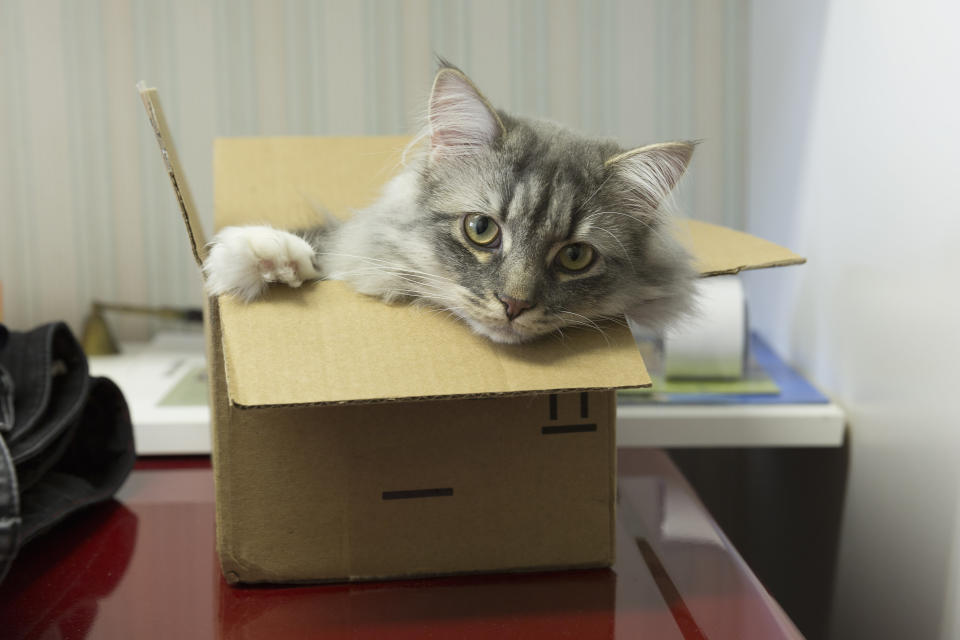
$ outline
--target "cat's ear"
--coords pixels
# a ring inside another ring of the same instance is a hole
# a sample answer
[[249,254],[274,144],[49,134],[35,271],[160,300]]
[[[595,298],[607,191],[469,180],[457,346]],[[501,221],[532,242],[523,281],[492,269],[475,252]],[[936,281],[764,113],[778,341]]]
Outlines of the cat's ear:
[[639,210],[652,215],[660,206],[673,189],[688,167],[696,143],[683,141],[654,144],[627,151],[605,161],[606,168],[621,178],[619,187],[626,189],[629,202]]
[[429,117],[431,148],[431,156],[460,156],[469,155],[482,148],[492,145],[505,131],[502,121],[486,99],[464,73],[454,67],[444,65],[436,74],[429,102]]

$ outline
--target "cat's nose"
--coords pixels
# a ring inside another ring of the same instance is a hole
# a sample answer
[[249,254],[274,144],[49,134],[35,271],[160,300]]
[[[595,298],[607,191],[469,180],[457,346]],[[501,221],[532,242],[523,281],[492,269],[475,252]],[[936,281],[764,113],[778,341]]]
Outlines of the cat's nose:
[[524,300],[519,300],[506,295],[498,294],[497,297],[503,304],[507,318],[511,321],[527,310],[533,307],[533,304]]

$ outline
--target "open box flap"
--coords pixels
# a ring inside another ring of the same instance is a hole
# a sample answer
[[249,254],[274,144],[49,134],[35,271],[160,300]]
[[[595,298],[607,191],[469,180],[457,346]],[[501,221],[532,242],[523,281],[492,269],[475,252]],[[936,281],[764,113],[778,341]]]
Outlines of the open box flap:
[[800,264],[805,262],[804,258],[783,247],[749,234],[704,222],[688,220],[682,223],[681,231],[685,236],[692,253],[696,256],[699,270],[703,276],[711,276],[738,273],[742,271]]
[[170,131],[155,88],[148,88],[142,80],[137,86],[150,123],[158,143],[163,161],[176,197],[191,245],[192,252],[198,266],[202,265],[207,253],[205,236],[197,215],[192,193],[184,176]]
[[[565,330],[566,337],[550,336],[528,345],[498,345],[473,334],[466,326],[432,310],[403,305],[391,305],[353,292],[342,282],[320,282],[294,289],[273,286],[262,300],[247,305],[225,296],[219,300],[220,329],[230,402],[243,407],[299,405],[531,393],[649,386],[650,379],[628,328],[616,325],[605,326],[603,331]],[[214,145],[215,217],[217,226],[268,222],[282,229],[318,223],[318,205],[341,215],[372,202],[384,182],[396,171],[406,137],[288,137],[219,139]],[[802,258],[785,249],[746,234],[703,223],[687,222],[685,234],[705,276],[803,262]],[[154,92],[141,89],[188,229],[196,258],[201,261],[205,251],[202,234]]]

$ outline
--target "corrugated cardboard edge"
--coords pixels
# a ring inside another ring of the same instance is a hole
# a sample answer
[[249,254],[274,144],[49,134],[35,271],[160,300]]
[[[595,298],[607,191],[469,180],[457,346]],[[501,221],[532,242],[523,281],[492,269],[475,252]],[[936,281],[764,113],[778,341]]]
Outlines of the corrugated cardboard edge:
[[198,218],[192,194],[183,173],[171,134],[155,88],[148,88],[142,80],[137,87],[159,146],[164,163],[181,211],[191,245],[191,249],[198,267],[202,265],[207,254],[206,239]]
[[[804,264],[806,259],[790,250],[767,240],[738,230],[697,220],[683,219],[676,226],[680,238],[697,258],[697,267],[702,278],[720,275],[732,275],[745,271]],[[755,260],[749,263],[740,262],[748,255],[756,256]],[[706,246],[697,241],[708,235],[711,241]],[[736,248],[733,258],[727,250],[732,246]],[[721,268],[716,268],[717,261],[725,265]]]
[[242,410],[339,406],[360,405],[366,405],[396,402],[415,402],[476,399],[485,398],[498,398],[586,392],[614,391],[620,389],[648,388],[652,386],[651,382],[641,385],[624,385],[612,386],[559,388],[471,394],[450,394],[446,395],[379,398],[342,401],[256,405],[246,405],[238,403],[231,396],[230,403],[232,407]]
[[760,264],[741,266],[731,269],[719,270],[702,272],[700,276],[704,278],[722,275],[735,275],[745,271],[800,265],[807,263],[807,259],[799,256],[795,259],[790,259],[768,262]]
[[225,465],[221,463],[220,457],[227,446],[224,440],[229,439],[229,430],[222,430],[217,427],[227,417],[222,414],[230,409],[223,371],[222,350],[219,333],[219,308],[217,299],[207,297],[204,306],[204,328],[208,371],[211,441],[211,459],[214,478],[215,495],[216,547],[223,575],[230,584],[239,582],[236,562],[227,542],[231,538],[226,532],[229,520],[225,515],[230,494],[229,475],[223,472]]
[[220,330],[219,304],[216,298],[207,297],[204,306],[205,321],[204,325],[209,385],[209,404],[211,412],[210,426],[211,432],[211,459],[214,478],[215,500],[215,542],[222,573],[228,584],[237,584],[243,581],[241,576],[250,574],[255,575],[259,569],[244,562],[231,544],[237,538],[230,515],[233,508],[233,488],[231,482],[232,475],[226,471],[230,467],[222,458],[230,449],[231,429],[220,426],[234,424],[233,409],[229,403],[224,368]]
[[341,584],[345,582],[355,583],[418,579],[440,578],[497,574],[513,574],[517,575],[546,572],[597,569],[604,569],[612,566],[612,561],[565,564],[510,567],[492,570],[486,569],[470,571],[460,571],[421,573],[398,573],[356,576],[352,575],[315,579],[298,580],[284,579],[280,580],[265,573],[259,575],[255,572],[242,575],[235,574],[232,579],[227,577],[227,582],[232,585],[264,585],[268,584],[297,585]]
[[610,426],[608,430],[609,441],[606,448],[610,455],[608,464],[609,482],[609,540],[608,544],[609,554],[603,567],[609,567],[613,565],[616,559],[617,513],[618,496],[617,492],[618,472],[617,463],[618,459],[616,439],[617,425],[617,394],[611,390],[608,395],[608,407]]

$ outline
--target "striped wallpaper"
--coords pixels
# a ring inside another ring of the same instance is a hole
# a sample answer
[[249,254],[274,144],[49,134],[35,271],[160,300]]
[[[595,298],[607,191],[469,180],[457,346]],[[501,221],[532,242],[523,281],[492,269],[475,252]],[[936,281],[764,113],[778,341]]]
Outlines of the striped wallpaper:
[[[200,209],[209,226],[212,214],[211,143],[215,136],[278,134],[394,134],[410,131],[422,109],[432,76],[434,51],[462,67],[495,104],[521,114],[543,116],[632,145],[673,138],[703,139],[680,201],[690,216],[740,227],[742,220],[746,0],[168,0],[0,0],[0,267],[6,323],[18,328],[64,318],[77,330],[92,299],[196,306],[202,294],[169,186],[133,85],[141,78],[159,89]],[[127,338],[145,335],[147,323],[116,322]]]

